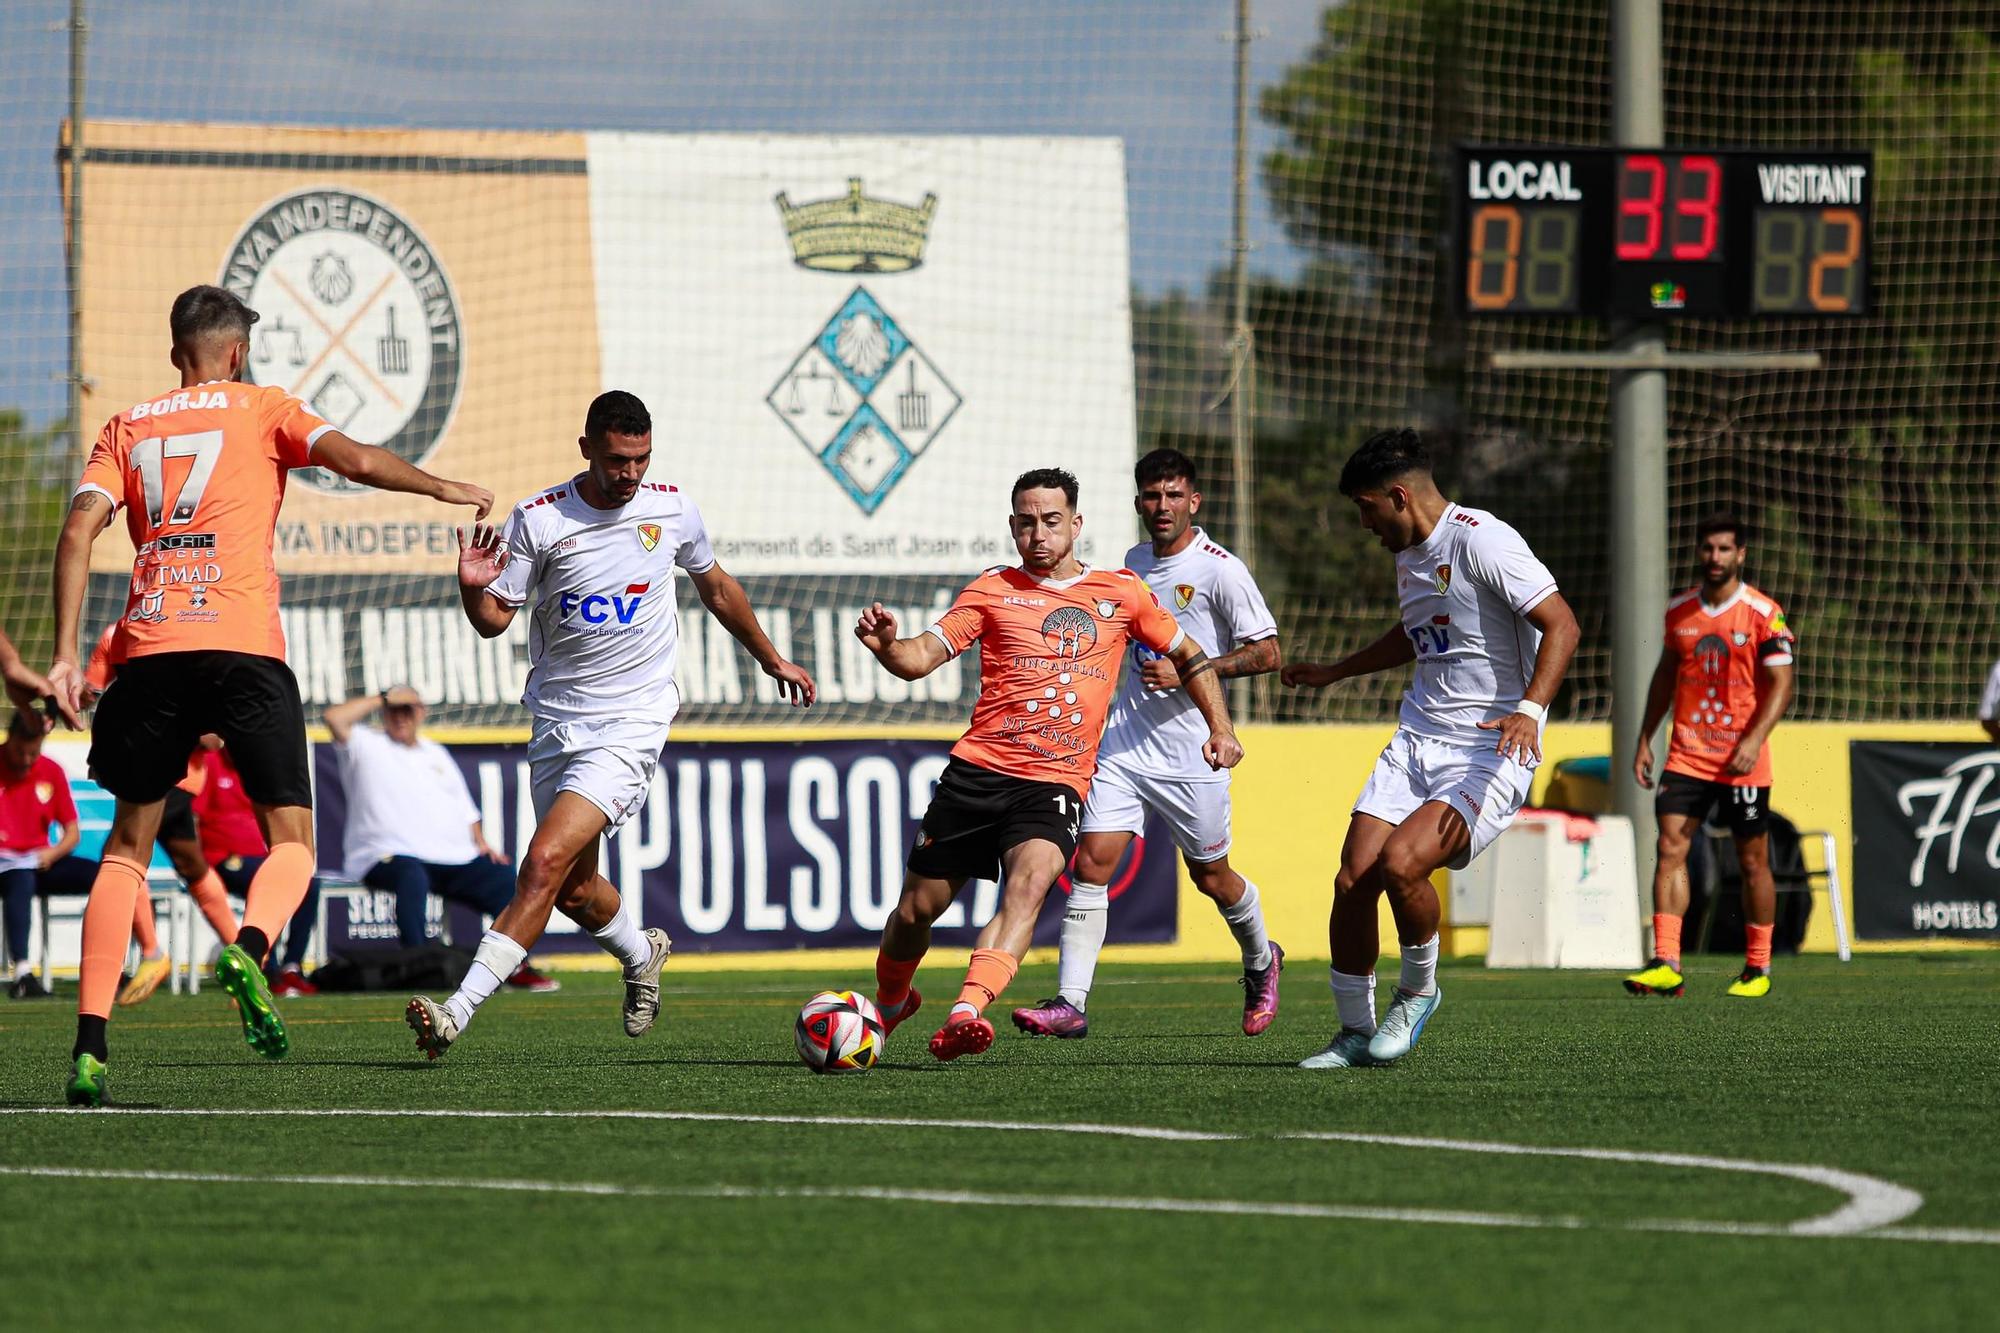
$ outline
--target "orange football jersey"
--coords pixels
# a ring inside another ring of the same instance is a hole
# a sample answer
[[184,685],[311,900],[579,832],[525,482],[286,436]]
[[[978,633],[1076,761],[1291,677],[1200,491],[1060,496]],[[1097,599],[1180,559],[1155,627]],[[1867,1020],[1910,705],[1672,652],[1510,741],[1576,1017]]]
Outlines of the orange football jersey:
[[1771,599],[1746,583],[1719,607],[1707,607],[1696,589],[1670,600],[1665,617],[1665,642],[1679,664],[1666,770],[1706,781],[1761,787],[1772,785],[1772,768],[1768,745],[1761,752],[1750,774],[1731,777],[1724,771],[1731,753],[1753,720],[1758,704],[1758,665],[1789,665],[1793,660],[1794,641],[1781,608]]
[[289,470],[309,466],[311,445],[334,428],[281,388],[215,381],[166,394],[114,416],[99,435],[77,491],[97,491],[127,509],[127,529],[137,552],[121,637],[125,658],[172,651],[224,650],[284,659],[285,647],[278,611],[279,585],[271,548]]
[[1163,654],[1175,650],[1184,632],[1135,573],[1089,569],[1067,583],[1038,580],[1018,567],[996,567],[975,578],[931,629],[955,656],[977,641],[981,649],[981,687],[970,726],[951,753],[977,766],[1024,779],[1066,785],[1081,797],[1087,794],[1121,660],[1129,639]]

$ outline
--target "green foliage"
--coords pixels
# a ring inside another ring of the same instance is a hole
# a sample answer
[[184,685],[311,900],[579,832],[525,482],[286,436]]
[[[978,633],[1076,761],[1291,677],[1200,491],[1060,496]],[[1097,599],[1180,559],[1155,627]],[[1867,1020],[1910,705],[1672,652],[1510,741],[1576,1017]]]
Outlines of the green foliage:
[[67,424],[59,422],[42,429],[31,428],[17,409],[0,409],[0,497],[4,497],[5,540],[0,540],[0,623],[31,665],[46,667],[51,651],[52,552],[65,504],[71,467]]

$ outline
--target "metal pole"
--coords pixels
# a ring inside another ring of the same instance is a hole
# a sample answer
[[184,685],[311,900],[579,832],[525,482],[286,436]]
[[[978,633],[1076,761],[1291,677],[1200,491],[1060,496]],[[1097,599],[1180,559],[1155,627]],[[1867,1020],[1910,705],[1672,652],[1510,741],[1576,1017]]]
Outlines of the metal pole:
[[[1666,378],[1664,370],[1614,371],[1610,383],[1611,438],[1610,497],[1613,722],[1612,809],[1632,821],[1638,853],[1642,921],[1651,922],[1653,857],[1657,835],[1650,794],[1636,783],[1631,767],[1651,676],[1660,652],[1666,588]],[[1660,0],[1611,0],[1612,129],[1615,145],[1623,147],[1663,146]],[[1616,338],[1618,352],[1654,357],[1664,352],[1664,338],[1658,327],[1640,325]]]
[[82,266],[83,174],[86,22],[84,14],[85,0],[71,0],[69,26],[69,140],[67,149],[66,274],[68,297],[68,380],[67,413],[73,460],[81,461],[84,449],[82,396],[84,383],[81,353],[81,278]]
[[[1251,0],[1236,0],[1234,47],[1234,157],[1232,215],[1232,270],[1233,316],[1230,415],[1232,462],[1232,526],[1236,553],[1253,572],[1257,569],[1252,487],[1254,460],[1254,339],[1248,316],[1247,254],[1249,57],[1251,41]],[[1240,717],[1250,716],[1250,682],[1245,680],[1235,692],[1234,704]]]

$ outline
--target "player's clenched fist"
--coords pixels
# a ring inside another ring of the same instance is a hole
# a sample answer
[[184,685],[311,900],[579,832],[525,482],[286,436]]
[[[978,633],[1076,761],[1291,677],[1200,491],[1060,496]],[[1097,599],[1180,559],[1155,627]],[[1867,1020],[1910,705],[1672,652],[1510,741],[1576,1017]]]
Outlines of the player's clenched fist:
[[1203,756],[1213,770],[1231,769],[1240,762],[1243,756],[1243,749],[1240,742],[1233,733],[1212,734],[1203,748]]
[[893,614],[877,602],[864,609],[855,628],[856,637],[874,652],[879,653],[887,650],[897,639],[897,623]]

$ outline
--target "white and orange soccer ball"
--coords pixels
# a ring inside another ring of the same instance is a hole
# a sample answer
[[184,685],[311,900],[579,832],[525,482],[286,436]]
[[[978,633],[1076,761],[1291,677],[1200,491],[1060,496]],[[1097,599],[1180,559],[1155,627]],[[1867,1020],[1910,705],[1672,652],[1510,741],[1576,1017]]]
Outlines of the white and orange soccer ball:
[[886,1038],[879,1013],[871,999],[852,991],[823,991],[813,996],[803,1007],[795,1025],[795,1038],[799,1055],[808,1068],[823,1074],[866,1071],[876,1064]]

